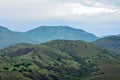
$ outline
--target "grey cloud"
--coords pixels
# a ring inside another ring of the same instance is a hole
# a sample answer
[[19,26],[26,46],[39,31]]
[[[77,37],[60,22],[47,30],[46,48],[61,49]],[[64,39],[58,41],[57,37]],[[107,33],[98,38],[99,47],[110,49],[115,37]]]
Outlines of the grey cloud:
[[[120,26],[120,0],[25,0],[21,1],[15,0],[0,0],[0,24],[7,26],[10,28],[17,30],[25,30],[35,27],[33,26],[45,25],[43,24],[50,25],[57,25],[57,24],[69,25],[73,26],[77,28],[82,28],[86,30],[94,33],[98,35],[103,34],[114,33],[114,34],[119,32],[118,29],[120,29],[119,24]],[[106,33],[100,32],[99,29],[103,29],[101,28],[105,28],[105,30],[110,30]],[[26,29],[21,28],[21,26],[25,28]],[[113,10],[118,10],[116,11]],[[78,26],[83,26],[81,27]],[[76,27],[77,26],[79,27]],[[111,31],[112,30],[114,31]]]

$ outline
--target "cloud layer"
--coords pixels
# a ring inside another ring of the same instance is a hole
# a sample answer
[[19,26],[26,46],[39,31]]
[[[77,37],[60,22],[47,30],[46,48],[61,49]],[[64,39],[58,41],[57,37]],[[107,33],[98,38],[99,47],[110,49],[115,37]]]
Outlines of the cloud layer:
[[[1,25],[10,26],[12,26],[8,28],[14,29],[25,30],[26,30],[30,28],[34,28],[32,27],[36,25],[44,25],[42,24],[49,25],[55,25],[59,24],[64,25],[79,26],[76,28],[82,28],[94,33],[98,35],[101,35],[95,32],[97,32],[97,28],[101,28],[97,26],[100,26],[100,24],[102,29],[102,25],[106,30],[109,29],[110,29],[119,25],[120,25],[120,2],[119,0],[113,1],[115,0],[74,0],[76,1],[72,0],[26,0],[22,1],[14,0],[0,0],[0,23]],[[110,33],[112,33],[110,32],[106,33],[102,33],[100,34],[106,35]],[[115,33],[119,33],[116,31],[111,31]],[[22,25],[26,29],[21,28]],[[107,26],[111,26],[112,27],[107,27]],[[112,26],[110,25],[112,22]],[[120,27],[116,27],[119,28],[120,30]],[[93,30],[90,29],[94,28],[93,29]],[[66,25],[65,23],[66,21]],[[32,26],[30,26],[31,24]],[[85,25],[82,25],[83,24]],[[79,27],[80,26],[82,27]],[[89,29],[86,29],[87,28]]]

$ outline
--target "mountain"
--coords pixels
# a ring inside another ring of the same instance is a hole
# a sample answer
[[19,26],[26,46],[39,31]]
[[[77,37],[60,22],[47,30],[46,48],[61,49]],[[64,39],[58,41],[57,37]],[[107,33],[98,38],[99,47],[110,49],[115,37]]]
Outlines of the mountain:
[[99,47],[92,45],[94,44],[83,42],[85,41],[79,41],[61,40],[54,40],[38,45],[34,45],[22,43],[23,44],[17,44],[13,46],[8,47],[1,50],[0,51],[1,56],[0,57],[0,80],[119,80],[120,78],[120,62],[119,64],[120,59],[118,58],[109,51]]
[[11,31],[8,29],[1,26],[0,27],[0,48],[9,47],[7,46],[13,45],[17,43],[22,43],[22,42],[27,43],[31,43],[34,41],[28,37],[28,36],[21,32],[17,32]]
[[93,42],[94,44],[99,46],[110,50],[110,51],[114,51],[116,53],[120,56],[120,37],[118,36],[107,36],[109,37],[105,37],[101,39],[97,40]]
[[98,39],[95,35],[91,34],[80,29],[75,29],[70,27],[64,26],[42,26],[38,28],[25,32],[15,32],[8,29],[4,27],[0,26],[0,48],[9,47],[7,46],[13,45],[19,43],[30,43],[35,44],[48,41],[50,40],[59,39],[75,40],[79,40],[92,41]]
[[2,26],[0,26],[0,31],[1,29],[0,33],[4,33],[11,32],[10,30]]
[[87,32],[80,29],[70,28],[72,27],[66,26],[42,26],[40,27],[39,27],[35,29],[31,30],[25,33],[27,33],[27,34],[32,36],[33,40],[35,38],[36,39],[42,41],[40,42],[45,42],[51,40],[57,39],[68,40],[80,40],[89,41],[93,41],[99,38],[97,37],[96,36],[92,34]]

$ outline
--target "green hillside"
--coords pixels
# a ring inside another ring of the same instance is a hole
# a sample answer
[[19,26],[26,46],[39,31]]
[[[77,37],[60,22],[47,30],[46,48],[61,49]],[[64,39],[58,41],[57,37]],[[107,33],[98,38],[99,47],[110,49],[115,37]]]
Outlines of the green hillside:
[[90,80],[119,80],[120,78],[120,62],[119,64],[120,59],[119,59],[114,55],[112,55],[112,53],[106,50],[93,45],[82,41],[78,41],[60,40],[53,40],[55,41],[50,41],[39,45],[35,45],[25,44],[24,43],[13,46],[0,50],[1,57],[0,58],[0,80],[87,80],[85,79]]
[[109,36],[95,41],[93,43],[98,46],[108,49],[111,51],[116,52],[113,54],[117,54],[117,56],[120,56],[120,36]]

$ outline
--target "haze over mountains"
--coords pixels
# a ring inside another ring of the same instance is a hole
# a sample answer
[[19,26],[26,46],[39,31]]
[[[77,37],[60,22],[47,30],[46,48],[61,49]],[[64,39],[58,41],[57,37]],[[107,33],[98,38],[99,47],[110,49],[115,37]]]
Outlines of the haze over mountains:
[[57,39],[68,40],[80,40],[89,41],[87,42],[93,41],[97,39],[98,39],[98,37],[92,34],[80,29],[75,29],[68,26],[42,26],[32,30],[25,32],[15,32],[8,29],[4,27],[0,26],[0,48],[3,48],[8,46],[13,45],[17,43],[30,43],[35,44],[45,42],[51,40]]

